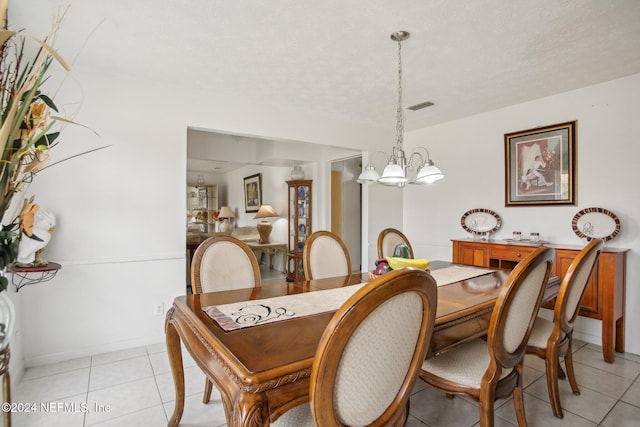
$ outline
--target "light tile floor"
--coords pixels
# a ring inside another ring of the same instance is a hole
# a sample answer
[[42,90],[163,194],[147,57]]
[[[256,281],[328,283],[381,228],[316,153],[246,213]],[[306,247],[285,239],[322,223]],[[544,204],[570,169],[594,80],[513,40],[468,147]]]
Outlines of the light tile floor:
[[[173,410],[174,400],[173,383],[164,342],[153,345],[77,359],[28,369],[22,381],[13,387],[13,402],[23,404],[37,403],[34,411],[13,413],[13,426],[79,427],[84,426],[165,426]],[[574,360],[581,391],[581,396],[573,395],[566,380],[560,382],[561,395],[565,416],[562,420],[554,417],[549,406],[542,360],[528,355],[525,362],[525,401],[527,417],[530,426],[640,426],[640,356],[619,353],[614,364],[604,363],[599,347],[576,342]],[[463,398],[447,399],[444,395],[418,381],[411,395],[411,413],[407,427],[440,426],[476,426],[479,420],[476,402]],[[205,377],[185,350],[184,353],[186,400],[181,425],[193,427],[200,426],[227,426],[220,397],[215,388],[210,404],[201,404]],[[497,401],[495,413],[496,427],[517,425],[511,399]],[[47,408],[42,407],[41,402],[51,402]]]

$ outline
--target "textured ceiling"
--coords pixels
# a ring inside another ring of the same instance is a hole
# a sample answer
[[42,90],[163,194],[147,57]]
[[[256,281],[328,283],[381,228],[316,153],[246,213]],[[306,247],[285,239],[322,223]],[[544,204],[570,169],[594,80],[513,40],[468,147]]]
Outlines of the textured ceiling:
[[[74,0],[58,44],[74,51],[86,41],[88,47],[81,52],[81,63],[162,83],[198,85],[204,97],[225,94],[259,104],[283,105],[375,126],[394,128],[397,78],[397,46],[388,36],[399,28],[411,32],[411,38],[403,44],[404,106],[432,100],[436,106],[406,114],[406,129],[414,129],[630,75],[640,72],[640,0],[379,0],[357,1],[333,0],[313,1],[307,0]],[[50,0],[12,0],[9,8],[19,15],[18,21],[48,27],[48,15],[29,13],[37,8],[50,11],[57,3]]]

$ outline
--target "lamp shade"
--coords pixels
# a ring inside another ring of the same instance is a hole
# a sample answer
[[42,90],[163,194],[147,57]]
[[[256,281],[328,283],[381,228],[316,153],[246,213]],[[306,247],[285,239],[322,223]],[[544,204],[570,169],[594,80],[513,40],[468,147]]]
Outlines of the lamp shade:
[[380,177],[373,164],[368,164],[365,169],[360,175],[357,180],[358,183],[363,184],[368,184],[376,182]]
[[430,184],[435,182],[444,178],[444,175],[439,168],[437,168],[431,161],[431,164],[428,164],[421,168],[416,178],[416,183],[425,183]]
[[220,210],[219,217],[222,218],[234,218],[235,215],[234,214],[233,210],[228,206],[222,206],[222,207]]
[[404,183],[408,180],[405,174],[403,169],[400,165],[396,164],[390,163],[385,168],[382,175],[377,181],[384,184],[393,184]]
[[254,218],[256,219],[267,218],[274,218],[279,217],[278,213],[275,210],[271,205],[261,205],[257,213]]

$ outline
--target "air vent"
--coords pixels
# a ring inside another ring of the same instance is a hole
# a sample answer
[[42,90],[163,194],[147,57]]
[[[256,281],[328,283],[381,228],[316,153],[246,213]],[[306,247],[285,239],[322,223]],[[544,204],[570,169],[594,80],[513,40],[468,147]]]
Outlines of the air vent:
[[421,103],[408,107],[409,110],[415,111],[428,107],[432,106],[435,104],[432,102],[429,101]]

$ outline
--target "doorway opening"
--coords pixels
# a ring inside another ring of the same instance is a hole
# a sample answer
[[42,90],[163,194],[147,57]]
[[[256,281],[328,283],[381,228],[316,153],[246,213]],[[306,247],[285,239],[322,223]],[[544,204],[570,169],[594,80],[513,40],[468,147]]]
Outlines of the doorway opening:
[[362,204],[361,185],[357,183],[357,179],[362,169],[362,156],[358,156],[331,162],[331,231],[341,237],[348,249],[351,257],[352,264],[351,268],[352,272],[360,272],[362,267],[361,245],[362,239]]

